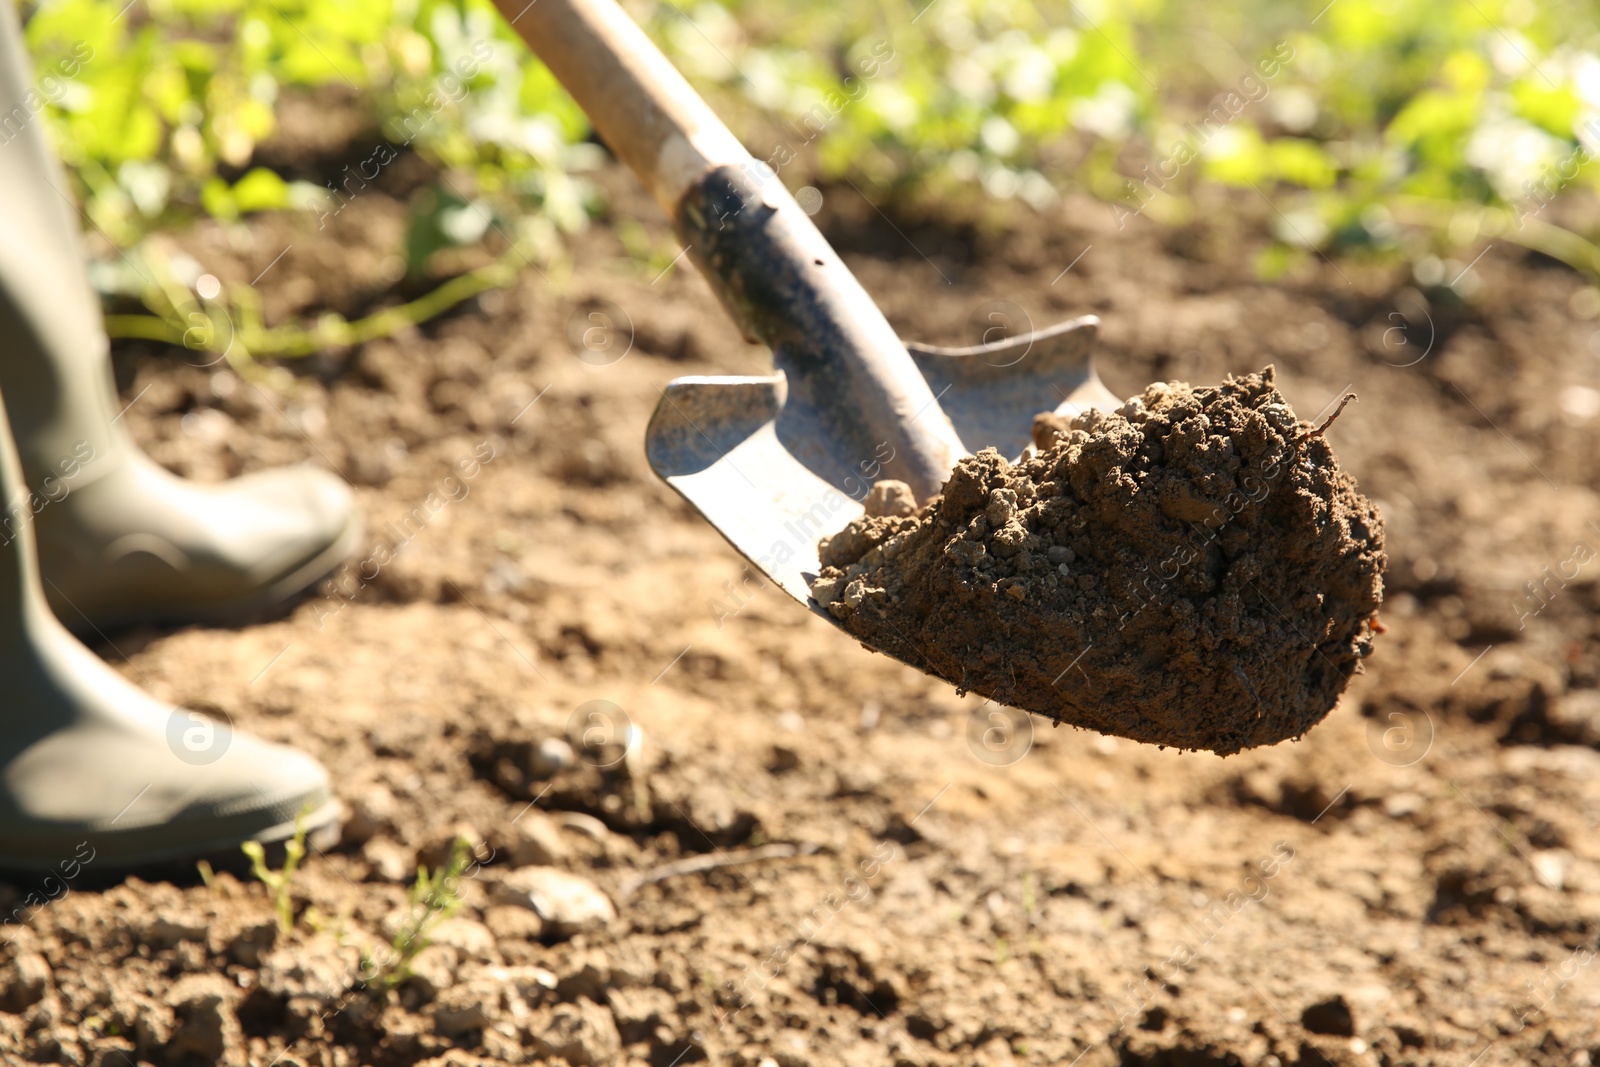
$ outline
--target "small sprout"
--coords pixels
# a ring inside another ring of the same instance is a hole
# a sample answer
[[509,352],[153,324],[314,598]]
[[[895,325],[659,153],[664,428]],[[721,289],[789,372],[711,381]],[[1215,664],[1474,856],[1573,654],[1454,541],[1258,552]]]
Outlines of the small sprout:
[[240,848],[250,860],[252,873],[272,892],[279,931],[285,935],[292,929],[294,922],[293,903],[291,889],[293,875],[306,853],[306,828],[304,823],[305,811],[296,817],[295,835],[285,843],[285,858],[282,870],[272,871],[266,866],[264,846],[258,841],[246,841]]
[[443,867],[430,873],[425,865],[420,866],[408,896],[408,914],[392,941],[386,958],[380,962],[364,952],[362,974],[370,976],[366,982],[384,996],[411,977],[413,960],[430,944],[429,934],[434,927],[457,912],[463,903],[460,887],[462,876],[473,861],[473,842],[460,835],[454,841],[449,859]]

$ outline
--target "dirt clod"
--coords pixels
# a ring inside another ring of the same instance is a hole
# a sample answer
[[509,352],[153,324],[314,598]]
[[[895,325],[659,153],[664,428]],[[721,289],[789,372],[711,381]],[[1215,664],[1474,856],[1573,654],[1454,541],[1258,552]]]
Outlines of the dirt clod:
[[938,497],[913,516],[881,505],[905,494],[880,482],[867,513],[821,544],[822,572],[812,587],[815,598],[862,640],[968,690],[1075,725],[1156,744],[1225,754],[1299,736],[1325,716],[1372,647],[1385,563],[1382,519],[1338,465],[1325,439],[1295,417],[1268,369],[1209,387],[1156,383],[1109,415],[1094,409],[1075,419],[1041,415],[1033,429],[1038,453],[1014,465],[989,448],[960,462]]
[[232,1006],[238,995],[236,988],[218,974],[190,974],[179,979],[168,994],[167,1002],[175,1011],[177,1027],[166,1052],[175,1058],[196,1057],[210,1063],[243,1064],[242,1039]]
[[498,902],[530,908],[548,928],[569,936],[582,931],[602,929],[617,918],[616,910],[609,897],[589,880],[552,867],[525,867],[507,874],[497,887]]

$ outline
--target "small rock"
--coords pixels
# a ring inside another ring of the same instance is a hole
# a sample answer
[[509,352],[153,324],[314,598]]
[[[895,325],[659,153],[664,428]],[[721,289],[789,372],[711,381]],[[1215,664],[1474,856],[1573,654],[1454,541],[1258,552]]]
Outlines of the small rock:
[[676,999],[664,990],[652,987],[632,989],[609,988],[606,997],[619,1029],[630,1042],[647,1039],[654,1027],[672,1021],[676,1015]]
[[528,810],[511,825],[497,845],[506,863],[513,867],[538,866],[557,866],[566,862],[572,851],[562,836],[560,828],[552,819],[541,812]]
[[481,861],[491,854],[483,838],[474,827],[466,823],[456,823],[448,829],[431,835],[417,851],[417,864],[426,866],[430,871],[444,869],[456,854],[459,842],[464,842],[468,853],[468,862],[475,858]]
[[443,1036],[454,1038],[485,1028],[500,1011],[500,986],[492,981],[480,979],[441,992],[430,1008],[435,1032]]
[[1072,430],[1071,420],[1066,416],[1050,412],[1036,414],[1033,421],[1031,435],[1035,447],[1042,450],[1053,447],[1059,438],[1067,436]]
[[1530,858],[1536,876],[1541,883],[1552,890],[1561,890],[1564,886],[1575,859],[1573,852],[1560,848],[1535,851]]
[[431,1002],[443,991],[455,985],[460,959],[457,950],[447,945],[429,945],[417,954],[412,960],[409,967],[411,973],[405,984],[408,995],[406,999],[411,1002],[413,1007]]
[[568,742],[560,738],[546,737],[534,746],[527,769],[532,780],[543,780],[551,778],[574,764],[576,757],[574,751]]
[[242,927],[227,947],[228,955],[237,963],[248,968],[256,968],[260,966],[263,955],[272,949],[276,941],[278,932],[276,922],[272,920],[263,919]]
[[387,837],[379,837],[368,841],[361,851],[362,857],[368,865],[372,877],[377,880],[393,883],[409,883],[411,874],[414,869],[410,852]]
[[1011,1067],[1016,1061],[1009,1044],[1004,1037],[997,1036],[991,1039],[976,1050],[972,1058],[975,1067]]
[[1007,488],[997,488],[990,491],[984,514],[992,528],[998,530],[1008,524],[1018,510],[1018,496],[1015,490]]
[[169,1057],[179,1060],[192,1056],[212,1064],[244,1065],[242,1032],[232,1006],[238,995],[238,989],[218,974],[191,974],[178,978],[168,993],[165,1001],[173,1009],[175,1021],[174,1031],[165,1051]]
[[502,989],[512,992],[529,1004],[537,1004],[558,988],[559,980],[553,972],[542,967],[528,965],[524,966],[486,968],[481,974],[484,979],[498,983]]
[[528,906],[499,904],[488,907],[484,912],[484,923],[494,936],[497,942],[536,942],[542,934],[543,922]]
[[785,1029],[775,1036],[771,1057],[778,1067],[808,1067],[812,1064],[814,1051],[808,1035],[793,1029]]
[[147,945],[154,950],[168,949],[182,942],[204,942],[207,936],[208,924],[198,912],[182,909],[164,910],[143,922],[130,924],[130,932],[137,942]]
[[51,969],[45,957],[36,952],[17,949],[10,960],[0,967],[0,1010],[18,1015],[41,1000],[51,980]]
[[865,515],[879,517],[907,517],[916,514],[915,496],[907,483],[895,480],[886,480],[875,483],[863,501]]
[[1401,819],[1406,818],[1422,808],[1424,801],[1418,794],[1406,792],[1397,792],[1384,797],[1383,806],[1384,813],[1392,818]]
[[834,767],[836,784],[833,795],[838,796],[847,796],[870,795],[878,791],[883,784],[884,774],[880,767],[866,762],[843,761]]
[[464,917],[455,917],[439,923],[430,929],[427,936],[431,944],[452,947],[464,957],[485,962],[495,962],[495,935],[486,925]]
[[137,1045],[122,1036],[99,1035],[95,1041],[96,1048],[91,1052],[87,1063],[89,1067],[123,1067],[127,1064],[137,1062],[135,1056]]
[[280,946],[263,957],[259,974],[259,983],[263,992],[278,997],[300,997],[323,1004],[334,1002],[359,978],[361,971],[360,949],[354,945],[341,945],[331,934],[319,934],[295,944]]
[[640,946],[621,942],[607,947],[611,963],[613,988],[630,988],[656,985],[657,978],[662,972],[655,951]]
[[495,899],[500,903],[521,905],[532,909],[548,927],[558,934],[569,937],[579,932],[603,928],[616,919],[617,913],[609,897],[590,881],[580,876],[549,867],[528,867],[506,873],[496,886]]
[[361,792],[349,802],[349,814],[342,827],[341,836],[343,841],[359,846],[382,834],[391,833],[395,828],[396,801],[392,792],[381,784],[375,784]]
[[583,812],[562,812],[558,817],[559,825],[586,835],[597,841],[604,843],[614,836],[602,820],[593,815]]
[[557,991],[561,1000],[568,1001],[583,997],[602,1002],[611,983],[611,970],[609,961],[604,953],[597,950],[592,950],[578,953],[560,962],[556,969],[558,977]]
[[586,998],[580,998],[575,1004],[559,1004],[552,1013],[551,1020],[542,1032],[535,1036],[534,1049],[541,1055],[562,1057],[575,1067],[595,1067],[613,1063],[621,1053],[620,1035],[609,1009]]

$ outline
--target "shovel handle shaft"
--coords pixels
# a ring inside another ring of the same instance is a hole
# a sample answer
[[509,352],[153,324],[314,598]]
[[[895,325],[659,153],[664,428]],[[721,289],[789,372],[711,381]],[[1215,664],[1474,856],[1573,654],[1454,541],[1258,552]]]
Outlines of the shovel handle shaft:
[[818,422],[830,436],[858,453],[858,475],[883,456],[882,476],[906,481],[920,501],[934,496],[965,449],[929,387],[881,312],[769,167],[755,161],[615,0],[494,0],[512,24],[588,114],[602,139],[644,181],[715,293],[749,339],[770,345],[795,408],[822,412]]
[[709,171],[717,166],[746,164],[752,157],[615,0],[494,0],[506,18],[587,113],[603,141],[646,185],[669,218],[674,218],[684,193]]

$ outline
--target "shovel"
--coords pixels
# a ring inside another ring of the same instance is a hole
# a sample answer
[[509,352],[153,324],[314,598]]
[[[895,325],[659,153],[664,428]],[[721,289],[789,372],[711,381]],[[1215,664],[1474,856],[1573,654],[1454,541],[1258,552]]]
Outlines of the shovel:
[[652,467],[772,582],[833,625],[840,624],[808,595],[819,569],[817,541],[863,513],[862,501],[876,479],[907,482],[920,504],[937,494],[959,458],[988,446],[1014,460],[1029,447],[1033,416],[1046,410],[1068,414],[1120,405],[1097,377],[1089,355],[1099,320],[1090,315],[1035,332],[968,348],[943,348],[903,342],[771,168],[748,153],[641,30],[613,0],[497,0],[509,20],[588,114],[600,136],[648,187],[692,259],[748,340],[771,348],[773,374],[682,377],[667,384],[647,430],[647,456]]

